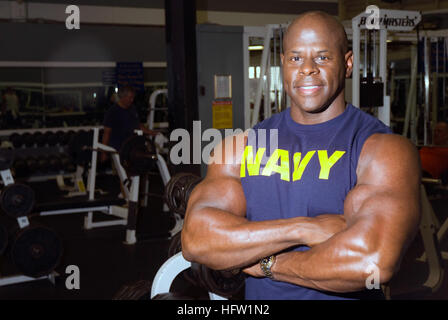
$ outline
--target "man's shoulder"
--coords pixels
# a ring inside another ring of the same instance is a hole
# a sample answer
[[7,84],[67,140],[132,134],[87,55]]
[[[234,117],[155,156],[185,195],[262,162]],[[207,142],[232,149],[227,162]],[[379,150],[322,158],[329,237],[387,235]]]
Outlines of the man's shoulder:
[[399,162],[409,162],[418,159],[418,151],[416,147],[409,139],[397,134],[391,134],[377,133],[370,136],[366,141],[362,149],[361,155],[361,159],[364,159],[363,163],[371,163],[379,160],[386,159],[386,161]]

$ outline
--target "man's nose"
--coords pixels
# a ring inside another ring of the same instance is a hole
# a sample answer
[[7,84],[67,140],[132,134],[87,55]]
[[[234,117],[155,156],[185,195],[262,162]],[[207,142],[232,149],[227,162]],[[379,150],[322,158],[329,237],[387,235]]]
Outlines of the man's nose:
[[312,59],[304,59],[304,60],[300,67],[299,71],[300,75],[303,75],[308,76],[313,74],[317,74],[319,71],[314,60]]

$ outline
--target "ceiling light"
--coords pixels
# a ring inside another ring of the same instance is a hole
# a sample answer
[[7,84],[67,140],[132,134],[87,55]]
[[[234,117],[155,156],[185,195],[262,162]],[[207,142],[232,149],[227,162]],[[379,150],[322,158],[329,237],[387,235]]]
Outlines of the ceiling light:
[[252,51],[259,50],[263,50],[264,48],[264,46],[262,45],[251,45],[253,46],[249,46],[249,50]]

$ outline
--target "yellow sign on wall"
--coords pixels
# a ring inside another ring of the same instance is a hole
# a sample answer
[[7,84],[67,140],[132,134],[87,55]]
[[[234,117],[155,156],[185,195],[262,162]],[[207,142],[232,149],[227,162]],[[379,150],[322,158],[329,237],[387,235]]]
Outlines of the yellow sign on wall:
[[233,128],[233,106],[231,101],[213,101],[212,107],[213,115],[213,128],[220,129]]

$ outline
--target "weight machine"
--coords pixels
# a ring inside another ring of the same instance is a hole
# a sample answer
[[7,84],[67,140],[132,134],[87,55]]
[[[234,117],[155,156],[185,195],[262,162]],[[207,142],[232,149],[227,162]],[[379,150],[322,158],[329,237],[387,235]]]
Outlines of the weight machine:
[[[378,119],[382,121],[386,125],[390,126],[390,98],[386,85],[384,85],[387,81],[387,35],[389,31],[412,31],[421,20],[421,14],[417,11],[387,10],[381,9],[374,20],[369,20],[372,18],[369,13],[363,12],[352,19],[352,37],[353,59],[352,84],[352,104],[357,107],[378,107]],[[363,75],[362,80],[360,77],[361,62],[360,58],[361,48],[361,31],[364,31],[364,52]],[[377,42],[379,32],[379,54],[378,56]],[[368,29],[365,25],[370,25]],[[379,101],[376,97],[380,97]]]

